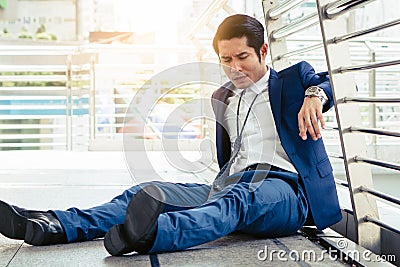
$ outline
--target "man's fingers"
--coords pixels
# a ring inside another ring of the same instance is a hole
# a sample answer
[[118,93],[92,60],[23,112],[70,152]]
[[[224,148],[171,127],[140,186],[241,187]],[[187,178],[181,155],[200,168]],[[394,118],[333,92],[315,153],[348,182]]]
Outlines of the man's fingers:
[[322,115],[322,108],[315,104],[315,101],[320,99],[312,99],[306,98],[300,111],[298,115],[298,119],[299,135],[303,140],[307,140],[307,130],[314,141],[315,141],[322,137],[320,126],[325,129],[325,123],[324,119]]
[[315,122],[316,124],[316,118],[315,121],[311,118],[311,120],[310,117],[309,117],[306,120],[306,126],[309,133],[313,140],[316,140],[317,139],[314,127]]
[[299,135],[302,139],[302,140],[306,140],[307,138],[307,136],[306,131],[307,131],[304,121],[304,117],[303,119],[302,113],[299,113],[298,118]]
[[[312,113],[310,114],[304,118],[304,121],[306,129],[309,133],[311,137],[314,141],[318,140],[321,136],[320,130],[317,117],[315,113]],[[305,140],[304,137],[303,140]]]
[[312,126],[314,133],[314,135],[312,135],[314,141],[315,140],[316,140],[321,137],[320,129],[319,126],[317,117],[314,114],[311,118]]
[[321,112],[319,112],[318,111],[317,116],[320,122],[322,129],[325,129],[325,123],[324,118]]

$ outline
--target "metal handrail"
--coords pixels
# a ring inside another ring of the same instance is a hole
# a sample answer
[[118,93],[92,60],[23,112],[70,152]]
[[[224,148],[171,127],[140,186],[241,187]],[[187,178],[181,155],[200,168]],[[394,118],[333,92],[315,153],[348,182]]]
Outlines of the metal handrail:
[[387,201],[395,204],[400,205],[400,199],[393,196],[391,196],[373,189],[368,188],[364,186],[362,186],[357,189],[361,192],[365,192],[373,195],[379,198],[383,199]]
[[[273,60],[279,60],[283,58],[286,58],[306,52],[308,52],[322,47],[323,45],[320,39],[307,37],[305,40],[299,39],[298,37],[290,36],[292,37],[286,41],[295,42],[301,42],[302,44],[306,43],[315,43],[309,46],[296,50],[292,50],[288,52],[277,55]],[[359,54],[363,54],[365,53],[361,47],[354,51],[355,45],[363,44],[364,48],[365,40],[352,39],[348,42],[353,48],[352,54],[358,56],[358,60],[370,61],[370,56],[365,54],[365,58],[359,58]],[[365,37],[368,42],[372,44],[382,43],[389,44],[396,44],[400,42],[400,40],[394,40],[386,38],[367,38]],[[374,47],[374,52],[378,52],[382,50],[382,48],[378,46]],[[399,48],[393,48],[391,52],[397,53],[399,52]],[[390,52],[386,47],[385,50],[386,52]],[[385,69],[380,69],[380,71],[385,71]],[[332,44],[332,38],[331,41]]]
[[334,74],[339,74],[348,72],[357,71],[368,70],[377,68],[390,66],[394,65],[398,65],[400,64],[400,60],[393,60],[389,61],[377,62],[374,63],[364,64],[352,66],[340,67],[331,71]]
[[284,13],[295,7],[305,1],[303,0],[287,0],[281,4],[271,9],[270,10],[267,15],[270,19],[274,20],[277,19]]
[[341,159],[343,160],[344,159],[343,155],[335,153],[328,153],[328,156],[332,158]]
[[329,19],[333,19],[337,17],[353,10],[357,8],[362,7],[368,4],[368,3],[376,1],[377,0],[339,0],[324,7],[324,13],[325,17]]
[[301,49],[296,50],[279,55],[274,59],[278,60],[300,54],[314,50],[318,49],[323,47],[323,43],[317,43],[319,44],[309,46]]
[[359,31],[333,38],[329,40],[327,40],[327,43],[331,44],[334,43],[338,43],[352,39],[358,37],[371,33],[381,30],[398,25],[400,24],[400,19],[398,19],[393,21],[379,25],[378,26]]
[[338,104],[343,103],[353,102],[368,103],[400,103],[400,98],[389,98],[371,97],[345,97],[341,99],[336,100]]
[[400,234],[400,230],[389,225],[385,223],[384,223],[380,220],[378,220],[370,216],[366,216],[363,218],[364,222],[369,222],[374,224],[391,231],[396,233],[399,234]]
[[337,179],[335,179],[335,184],[340,185],[345,187],[349,187],[348,183],[344,181]]
[[280,39],[292,34],[298,32],[318,23],[318,13],[314,12],[296,21],[295,21],[288,25],[286,25],[281,28],[275,30],[271,33],[270,37],[273,39]]
[[[350,127],[343,129],[343,133],[352,132],[357,132],[373,134],[385,136],[400,137],[400,132],[384,130],[376,128],[369,128],[353,126],[350,126]],[[336,130],[334,131],[340,130],[336,127],[325,127],[324,131],[325,131]]]
[[364,133],[380,135],[384,136],[399,137],[400,137],[400,132],[384,130],[380,129],[372,128],[363,128],[352,126],[348,128],[343,130],[343,132],[347,132],[345,131],[352,132],[360,132]]
[[390,162],[373,159],[360,156],[356,156],[354,157],[353,158],[354,162],[362,162],[367,163],[372,165],[386,168],[395,170],[400,171],[400,165],[398,164],[392,163]]

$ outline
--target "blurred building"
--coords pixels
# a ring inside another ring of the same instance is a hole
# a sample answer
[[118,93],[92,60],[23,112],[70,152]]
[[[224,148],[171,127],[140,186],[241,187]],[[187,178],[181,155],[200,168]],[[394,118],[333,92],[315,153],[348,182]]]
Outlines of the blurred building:
[[[0,26],[2,38],[17,39],[35,39],[37,30],[44,25],[46,32],[56,34],[58,41],[88,41],[91,32],[117,32],[156,33],[154,41],[159,43],[167,41],[172,45],[179,43],[187,30],[195,23],[197,19],[213,1],[195,0],[191,1],[183,0],[160,1],[150,0],[146,1],[130,0],[61,0],[57,1],[49,0],[0,0]],[[244,1],[221,1],[225,2],[231,2],[234,9],[240,12],[253,8],[254,4]],[[258,11],[262,16],[262,9]]]

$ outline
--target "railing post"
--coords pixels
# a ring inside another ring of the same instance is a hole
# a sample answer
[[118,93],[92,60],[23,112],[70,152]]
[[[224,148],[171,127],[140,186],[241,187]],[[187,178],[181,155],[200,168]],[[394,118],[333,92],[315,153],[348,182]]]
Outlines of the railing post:
[[[317,0],[317,5],[326,58],[333,92],[335,101],[336,117],[339,131],[346,174],[349,186],[351,200],[355,221],[357,242],[362,246],[369,249],[375,253],[380,254],[380,227],[366,221],[367,218],[371,218],[378,219],[378,211],[375,199],[367,194],[364,193],[359,189],[363,187],[373,188],[372,175],[370,167],[366,164],[356,163],[355,158],[358,156],[366,156],[367,150],[364,138],[357,135],[343,131],[352,126],[362,125],[359,105],[355,103],[338,104],[338,100],[347,97],[355,96],[357,92],[353,75],[347,72],[333,71],[338,70],[342,67],[351,65],[348,45],[347,41],[336,43],[331,41],[336,37],[346,34],[346,23],[341,11],[336,13],[335,7],[338,2],[342,5],[348,5],[343,1]],[[349,5],[349,9],[353,9],[354,7]],[[327,7],[333,7],[333,10]]]
[[95,131],[96,123],[96,82],[95,64],[96,60],[95,59],[95,55],[91,55],[90,70],[90,77],[89,98],[89,106],[88,110],[89,114],[89,143],[93,141],[96,137],[96,129]]
[[66,91],[66,150],[72,150],[72,113],[71,115],[72,110],[72,106],[71,102],[72,100],[72,55],[68,55],[66,65],[67,63],[67,71],[66,76],[67,74]]
[[[376,95],[376,71],[377,70],[373,69],[369,72],[369,96],[371,97],[375,97]],[[370,126],[368,127],[375,128],[376,128],[376,105],[377,104],[374,103],[370,104],[370,110],[369,114]],[[373,48],[370,42],[366,41],[365,44],[369,50],[370,62],[372,63],[376,61],[376,53]],[[375,157],[377,156],[376,137],[374,134],[372,137],[372,143],[374,151]]]

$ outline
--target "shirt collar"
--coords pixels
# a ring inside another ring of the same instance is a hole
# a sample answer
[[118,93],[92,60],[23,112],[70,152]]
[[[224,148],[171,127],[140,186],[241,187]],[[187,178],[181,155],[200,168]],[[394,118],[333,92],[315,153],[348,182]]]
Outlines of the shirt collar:
[[268,67],[267,71],[263,77],[251,86],[248,88],[250,89],[255,93],[257,94],[261,92],[262,91],[267,88],[270,75],[270,68]]

